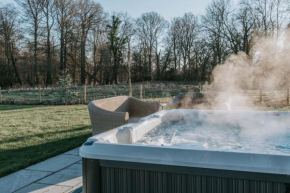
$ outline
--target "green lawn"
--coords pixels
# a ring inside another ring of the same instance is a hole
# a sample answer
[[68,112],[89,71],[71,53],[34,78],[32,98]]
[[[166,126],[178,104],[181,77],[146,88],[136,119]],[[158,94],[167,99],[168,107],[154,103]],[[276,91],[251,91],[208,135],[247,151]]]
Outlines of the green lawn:
[[55,156],[69,150],[79,146],[92,134],[89,126],[89,114],[85,105],[69,106],[34,106],[0,105],[0,177],[16,171],[51,157]]

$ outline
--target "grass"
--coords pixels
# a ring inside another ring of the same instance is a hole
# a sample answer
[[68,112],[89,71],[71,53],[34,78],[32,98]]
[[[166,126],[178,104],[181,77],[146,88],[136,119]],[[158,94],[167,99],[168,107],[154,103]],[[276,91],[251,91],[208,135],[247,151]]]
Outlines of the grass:
[[[161,83],[153,82],[145,82],[136,84],[138,83],[132,85],[132,93],[134,97],[139,98],[140,94],[140,84],[144,85],[143,86],[143,98],[149,99],[153,98],[157,98],[172,97],[177,95],[177,94],[186,92],[189,90],[196,90],[198,86],[192,83],[177,83],[165,82]],[[87,96],[87,101],[98,99],[105,98],[122,95],[128,95],[129,89],[128,85],[98,85],[96,86],[87,86],[86,89]],[[32,104],[28,102],[39,102],[39,89],[29,90],[19,90],[2,91],[2,96],[4,101],[13,101],[20,102],[16,104]],[[53,88],[51,89],[41,89],[41,101],[43,102],[47,101],[52,102],[59,102],[61,90],[58,88]],[[84,86],[77,86],[70,88],[70,91],[74,93],[76,102],[83,101],[84,93]]]
[[28,106],[6,105],[0,105],[0,177],[24,168],[36,163],[57,155],[81,145],[91,134],[88,111],[85,105],[67,106],[52,106],[48,107],[44,106]]
[[31,105],[0,105],[0,112],[3,111],[16,110],[27,109],[39,107],[41,106]]

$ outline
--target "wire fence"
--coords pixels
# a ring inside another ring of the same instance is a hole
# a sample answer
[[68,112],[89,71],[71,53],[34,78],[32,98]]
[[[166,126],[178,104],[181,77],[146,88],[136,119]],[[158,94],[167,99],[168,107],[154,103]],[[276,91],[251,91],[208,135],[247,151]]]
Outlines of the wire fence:
[[[129,95],[129,85],[103,85],[91,86],[85,85],[83,86],[74,86],[69,89],[74,96],[72,100],[68,101],[64,101],[62,98],[62,89],[57,87],[40,87],[32,89],[33,88],[24,88],[12,90],[0,90],[0,104],[37,104],[52,105],[75,104],[86,104],[90,101],[105,98],[124,95]],[[132,84],[132,96],[141,99],[155,99],[172,98],[182,93],[189,92],[201,92],[209,96],[215,96],[220,93],[210,92],[212,91],[210,87],[202,86],[197,83],[153,83],[147,82],[149,83]],[[289,106],[289,90],[270,91],[250,90],[244,90],[243,92],[231,93],[231,96],[237,100],[250,101],[258,105],[275,106]],[[229,94],[225,92],[224,96],[228,96]]]
[[[103,85],[91,86],[86,85],[82,86],[74,86],[68,89],[74,95],[73,99],[68,102],[64,102],[62,99],[62,88],[53,87],[45,88],[47,87],[29,88],[24,88],[12,90],[0,90],[0,104],[45,104],[50,105],[73,104],[85,104],[90,101],[105,98],[124,95],[129,95],[129,85]],[[169,83],[144,83],[140,84],[132,84],[132,96],[136,98],[146,99],[167,98],[171,98],[181,93],[188,92],[188,91],[197,92],[199,91],[199,85],[190,83],[185,84]]]

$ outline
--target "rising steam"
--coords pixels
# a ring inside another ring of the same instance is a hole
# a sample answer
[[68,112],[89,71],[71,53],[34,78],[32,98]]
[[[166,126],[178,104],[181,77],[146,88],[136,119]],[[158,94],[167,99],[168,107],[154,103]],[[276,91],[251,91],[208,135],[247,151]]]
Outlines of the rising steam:
[[206,96],[207,102],[209,102],[212,108],[219,108],[228,102],[228,98],[233,99],[233,105],[237,108],[251,108],[253,105],[253,101],[245,100],[238,100],[239,96],[237,93],[244,93],[250,90],[267,91],[288,90],[290,85],[290,29],[288,28],[283,33],[280,38],[274,37],[257,37],[253,38],[251,51],[249,55],[243,52],[239,52],[238,54],[231,54],[222,65],[217,65],[212,72],[212,81],[210,85],[210,89],[215,94],[207,94]]

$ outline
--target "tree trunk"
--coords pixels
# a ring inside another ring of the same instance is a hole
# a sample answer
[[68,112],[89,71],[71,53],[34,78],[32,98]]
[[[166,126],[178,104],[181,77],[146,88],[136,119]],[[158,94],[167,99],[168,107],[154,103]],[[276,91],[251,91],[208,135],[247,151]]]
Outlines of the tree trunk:
[[68,23],[66,23],[66,25],[64,35],[64,43],[63,47],[64,45],[63,52],[63,64],[64,70],[67,70],[68,66],[67,65],[67,53],[68,37],[68,30],[67,32],[68,27]]
[[174,40],[174,44],[173,48],[174,52],[173,51],[174,55],[174,69],[177,70],[177,57],[176,48],[176,44]]
[[9,86],[12,86],[13,85],[12,76],[11,64],[9,63],[11,63],[10,60],[9,51],[10,53],[9,44],[7,41],[8,39],[6,36],[5,40],[6,39],[5,43],[4,41],[5,47],[6,62],[7,68],[7,73],[9,80]]
[[63,71],[64,69],[64,32],[63,25],[61,26],[60,35],[60,71]]
[[149,52],[149,80],[152,80],[152,45],[150,45]]
[[117,79],[118,75],[118,68],[119,64],[118,66],[119,58],[118,53],[115,53],[114,56],[114,62],[113,75],[113,79],[116,85],[117,83],[118,85],[118,77]]
[[[76,79],[77,75],[76,76],[77,69],[77,65],[78,64],[74,63],[73,70],[73,81],[75,85],[77,81]],[[75,46],[71,45],[74,55],[73,53],[74,59],[76,62],[77,60],[77,44],[75,41],[74,45]]]
[[50,31],[49,20],[49,16],[47,16],[47,73],[46,84],[47,86],[52,84],[52,72],[51,57],[51,52],[50,37]]
[[287,86],[287,106],[289,106],[290,104],[290,87],[288,84]]
[[39,81],[38,66],[37,51],[38,53],[38,25],[37,21],[38,23],[38,18],[36,18],[34,22],[35,22],[34,25],[34,57],[33,55],[34,59],[34,71],[35,81],[35,85],[39,85]]
[[10,51],[10,55],[13,68],[15,76],[16,76],[17,81],[21,86],[22,84],[22,82],[19,75],[16,65],[16,59],[14,57],[14,51],[13,44]]
[[128,75],[129,89],[129,96],[132,97],[132,91],[131,76],[131,52],[130,39],[128,42]]
[[85,42],[84,38],[82,38],[81,43],[81,78],[80,76],[81,80],[81,83],[82,85],[85,84],[86,77],[85,74],[85,70],[86,66],[85,61]]
[[[97,61],[96,63],[97,52],[96,37],[95,38],[96,33],[95,35],[96,32],[94,32],[94,39],[93,54],[93,60],[94,70],[93,77],[97,78],[96,77],[97,73]],[[96,80],[94,80],[94,86],[96,84]]]

